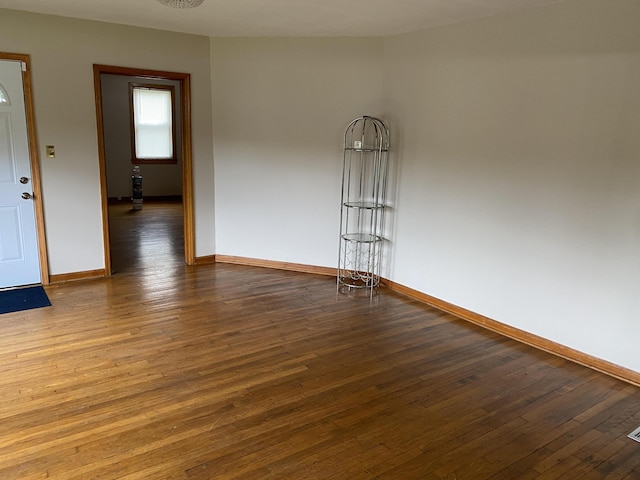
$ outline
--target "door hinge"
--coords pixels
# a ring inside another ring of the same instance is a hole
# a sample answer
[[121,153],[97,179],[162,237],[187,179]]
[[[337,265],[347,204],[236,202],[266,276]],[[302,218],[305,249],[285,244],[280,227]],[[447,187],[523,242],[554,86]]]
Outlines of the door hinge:
[[22,61],[21,62],[21,67],[23,72],[26,72],[27,70],[27,66],[26,62]]

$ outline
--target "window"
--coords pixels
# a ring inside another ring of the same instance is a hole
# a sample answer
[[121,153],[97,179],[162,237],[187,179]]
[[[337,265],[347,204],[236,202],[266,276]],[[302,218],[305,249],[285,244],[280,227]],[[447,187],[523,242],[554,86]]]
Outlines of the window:
[[130,97],[131,136],[132,150],[132,163],[148,164],[169,163],[177,163],[174,106],[175,88],[170,85],[154,85],[129,83]]
[[0,105],[10,105],[10,103],[8,95],[0,83]]

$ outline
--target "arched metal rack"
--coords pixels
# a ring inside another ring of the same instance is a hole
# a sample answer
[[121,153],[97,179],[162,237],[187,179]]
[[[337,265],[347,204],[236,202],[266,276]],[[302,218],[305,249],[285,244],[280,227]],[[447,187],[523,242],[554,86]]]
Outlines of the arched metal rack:
[[345,130],[341,198],[339,257],[338,263],[337,282],[337,290],[368,289],[370,296],[379,285],[383,244],[384,219],[386,195],[389,145],[389,129],[382,120],[367,115],[353,119]]

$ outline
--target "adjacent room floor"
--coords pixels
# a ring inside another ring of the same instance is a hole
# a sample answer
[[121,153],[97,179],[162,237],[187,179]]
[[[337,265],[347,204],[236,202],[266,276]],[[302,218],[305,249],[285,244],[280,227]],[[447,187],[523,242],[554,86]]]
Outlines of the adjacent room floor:
[[113,273],[153,272],[166,267],[179,267],[184,264],[183,207],[181,201],[168,199],[163,201],[146,199],[141,210],[134,210],[130,202],[114,202],[109,205],[110,247]]

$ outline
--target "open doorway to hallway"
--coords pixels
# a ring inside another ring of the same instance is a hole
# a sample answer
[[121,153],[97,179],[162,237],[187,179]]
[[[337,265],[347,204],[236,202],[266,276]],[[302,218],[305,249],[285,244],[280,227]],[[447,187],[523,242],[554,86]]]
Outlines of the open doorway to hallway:
[[[100,161],[106,274],[150,268],[154,266],[195,263],[192,191],[190,99],[190,76],[186,74],[145,70],[99,65],[94,65],[94,77]],[[134,165],[131,160],[131,132],[129,122],[129,84],[142,80],[147,83],[174,84],[176,92],[176,128],[178,161],[173,164],[142,165],[144,203],[142,210],[133,210],[131,206],[131,176]],[[120,110],[119,120],[113,120],[114,111]],[[113,141],[114,131],[120,132],[117,140]]]

